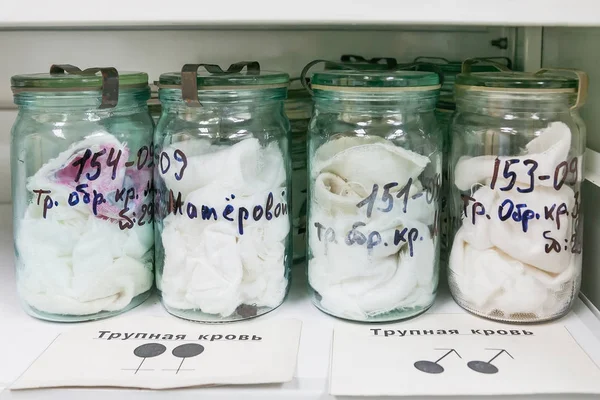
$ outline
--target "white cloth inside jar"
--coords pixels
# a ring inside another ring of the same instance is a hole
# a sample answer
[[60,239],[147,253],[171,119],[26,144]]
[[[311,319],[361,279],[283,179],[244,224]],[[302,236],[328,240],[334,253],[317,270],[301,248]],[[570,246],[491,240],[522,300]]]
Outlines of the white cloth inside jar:
[[[346,318],[362,320],[377,316],[402,308],[428,307],[433,300],[437,277],[435,269],[436,249],[429,227],[434,224],[436,205],[426,193],[418,178],[430,162],[429,158],[396,146],[384,139],[376,137],[340,137],[324,144],[316,151],[311,169],[314,180],[310,210],[309,243],[312,257],[309,261],[309,281],[312,288],[319,294],[321,307],[334,314]],[[394,241],[396,234],[406,228],[418,230],[419,235],[414,242],[412,257],[407,241]],[[372,192],[374,184],[380,187],[370,215],[366,215],[368,206],[356,206]],[[347,243],[349,237],[368,240],[371,232],[379,232],[380,238],[373,236],[371,242],[379,241],[370,250],[367,243]],[[413,182],[408,193],[406,213],[403,208],[402,196],[397,197],[409,180]],[[391,182],[398,183],[389,190],[389,200],[382,200],[383,186]],[[354,228],[361,233],[356,236],[350,233]]]
[[[285,163],[277,142],[262,147],[257,138],[248,138],[229,146],[211,145],[207,139],[175,143],[163,151],[172,156],[177,149],[185,152],[188,164],[184,179],[178,180],[171,174],[163,175],[167,190],[180,191],[184,197],[184,204],[194,204],[198,209],[198,218],[192,219],[186,214],[170,214],[163,221],[162,241],[165,255],[163,272],[157,279],[157,284],[162,293],[163,301],[170,307],[183,310],[199,309],[203,312],[224,317],[231,316],[241,304],[274,308],[282,302],[287,289],[287,278],[285,273],[287,236],[290,230],[288,213]],[[202,218],[200,209],[203,205],[214,208],[216,217]],[[268,198],[272,198],[271,218],[266,219]],[[225,220],[223,213],[228,205],[234,210],[227,216],[234,221]],[[254,214],[256,206],[261,206],[263,215]],[[241,209],[248,210],[247,220],[244,213]],[[243,228],[240,233],[240,217]]]
[[[557,166],[567,161],[571,140],[571,131],[566,124],[556,121],[540,132],[538,136],[527,144],[524,153],[514,157],[500,156],[500,168],[504,168],[504,161],[510,159],[520,160],[510,170],[516,172],[516,183],[511,191],[502,191],[508,182],[497,178],[494,190],[489,186],[493,177],[495,156],[461,157],[455,169],[455,185],[484,206],[486,215],[476,215],[474,224],[472,202],[466,207],[461,226],[454,239],[449,265],[460,299],[466,302],[478,312],[485,314],[502,313],[508,318],[512,315],[527,315],[531,318],[545,318],[559,314],[568,307],[578,286],[581,262],[581,255],[570,252],[575,228],[572,213],[577,205],[574,191],[567,184],[554,188],[554,177]],[[517,187],[526,190],[529,186],[531,164],[526,165],[522,162],[528,159],[537,161],[537,167],[534,174],[534,190],[526,193],[518,192]],[[525,225],[511,216],[511,203],[513,212],[522,215],[527,210],[531,210],[530,218]],[[549,237],[557,241],[561,251],[547,250],[551,243]],[[578,157],[577,178],[581,179],[580,165],[582,160]],[[557,216],[558,207],[569,213]],[[551,179],[537,179],[541,175],[548,175]]]
[[[569,127],[560,121],[549,124],[545,129],[540,130],[536,138],[531,140],[525,147],[521,153],[514,156],[499,156],[489,155],[474,157],[463,156],[459,159],[454,172],[454,183],[458,189],[464,191],[468,190],[476,183],[482,183],[489,182],[493,175],[495,159],[499,158],[502,167],[506,160],[512,159],[520,161],[511,165],[511,171],[515,172],[518,184],[514,187],[527,187],[530,183],[528,172],[532,169],[530,165],[522,162],[529,159],[538,162],[535,172],[536,176],[545,175],[553,177],[557,166],[567,159],[571,144],[571,133]],[[536,185],[545,186],[553,186],[553,179],[535,181]]]
[[[130,187],[138,189],[145,187],[151,178],[151,170],[128,171],[124,164],[128,161],[129,149],[108,132],[97,132],[71,145],[68,149],[46,163],[27,182],[27,191],[48,190],[54,204],[43,217],[44,194],[38,206],[38,195],[34,193],[16,232],[16,245],[18,253],[18,284],[19,294],[26,303],[37,310],[52,314],[75,315],[89,315],[104,311],[117,311],[127,307],[134,297],[149,290],[153,281],[152,263],[153,231],[151,223],[144,225],[134,224],[131,229],[120,229],[118,222],[119,202],[115,201],[115,191]],[[87,149],[94,153],[103,149],[116,151],[121,150],[121,157],[115,168],[115,178],[111,179],[113,168],[104,168],[96,180],[87,179],[86,174],[95,175],[96,169],[87,163],[79,181],[75,182],[73,162],[82,157]],[[80,184],[88,184],[86,191],[92,196],[93,191],[104,194],[108,202],[97,206],[97,216],[93,212],[93,199],[86,204],[80,192],[78,204],[69,205],[69,196]],[[135,213],[144,200],[140,194],[140,198],[131,200],[130,206]]]

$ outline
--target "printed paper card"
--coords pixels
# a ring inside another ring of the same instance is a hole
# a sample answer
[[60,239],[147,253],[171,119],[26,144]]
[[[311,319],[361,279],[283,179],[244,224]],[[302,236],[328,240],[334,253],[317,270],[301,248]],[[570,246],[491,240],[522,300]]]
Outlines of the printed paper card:
[[569,393],[600,394],[600,368],[577,343],[565,325],[560,322],[536,325],[512,325],[496,323],[468,315],[426,314],[415,319],[392,325],[362,325],[339,323],[334,329],[330,383],[330,395],[380,396],[451,395],[484,395]]
[[240,324],[210,325],[192,323],[172,318],[144,317],[128,319],[106,320],[75,328],[58,336],[53,342],[12,385],[11,389],[54,387],[124,387],[160,389],[207,385],[284,383],[292,380],[295,370],[301,330],[301,322],[297,320],[273,320],[245,322]]

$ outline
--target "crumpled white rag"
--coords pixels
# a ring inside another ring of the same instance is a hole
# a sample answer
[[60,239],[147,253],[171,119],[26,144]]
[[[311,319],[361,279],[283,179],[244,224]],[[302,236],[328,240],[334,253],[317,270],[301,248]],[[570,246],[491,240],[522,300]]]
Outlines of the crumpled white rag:
[[[275,308],[283,301],[288,283],[285,271],[287,238],[290,228],[287,204],[286,170],[282,153],[276,142],[262,147],[257,138],[249,138],[228,146],[215,145],[203,139],[175,143],[163,150],[172,157],[177,149],[186,153],[188,164],[183,179],[177,180],[171,173],[163,176],[167,190],[180,191],[185,204],[194,204],[198,209],[199,218],[190,219],[188,215],[170,214],[165,218],[161,236],[165,255],[163,273],[157,277],[157,286],[161,290],[163,301],[170,307],[183,310],[198,309],[206,313],[229,317],[242,305]],[[265,214],[270,192],[273,199],[272,217],[268,220],[264,215],[256,221],[253,216],[254,206],[261,205]],[[200,214],[202,205],[215,208],[217,218],[203,219]],[[243,235],[239,230],[239,211],[242,206],[249,211],[248,219],[243,219]],[[228,216],[235,221],[225,220],[223,213],[228,204],[235,210]],[[286,209],[283,214],[283,203]]]

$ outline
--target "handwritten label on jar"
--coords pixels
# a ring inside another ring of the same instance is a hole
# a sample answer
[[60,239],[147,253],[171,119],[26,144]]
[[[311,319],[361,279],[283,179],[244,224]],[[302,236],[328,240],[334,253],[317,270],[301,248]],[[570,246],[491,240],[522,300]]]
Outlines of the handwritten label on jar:
[[[191,220],[199,218],[203,220],[212,220],[216,221],[221,218],[232,222],[236,222],[238,227],[238,234],[244,235],[244,221],[251,219],[257,222],[263,219],[269,221],[275,218],[285,217],[288,213],[288,205],[284,202],[274,202],[274,197],[273,192],[269,192],[266,199],[265,204],[259,204],[255,205],[249,209],[245,207],[236,208],[233,204],[228,204],[221,210],[208,205],[197,205],[189,201],[183,202],[181,192],[177,192],[177,196],[172,190],[169,190],[168,213],[173,214],[185,215]],[[224,198],[228,202],[236,198],[235,194],[231,194],[230,197]],[[285,197],[285,191],[282,191],[280,196]]]
[[[56,174],[57,183],[74,188],[61,203],[55,198],[61,198],[60,194],[55,195],[51,189],[41,188],[32,190],[34,195],[33,202],[42,208],[42,216],[45,220],[53,208],[61,207],[75,207],[83,204],[91,207],[94,216],[105,219],[117,219],[120,230],[132,229],[135,225],[142,226],[153,222],[154,216],[152,169],[154,165],[154,146],[141,146],[132,160],[126,161],[122,160],[128,152],[123,148],[103,148],[97,152],[89,148],[81,150],[82,154],[60,169]],[[122,187],[115,188],[120,182],[124,183]]]
[[[240,235],[244,235],[244,222],[251,219],[256,222],[264,219],[268,221],[273,219],[286,217],[288,213],[288,203],[275,201],[275,195],[272,191],[267,193],[263,204],[254,204],[250,207],[237,207],[233,204],[227,204],[223,207],[216,207],[210,204],[196,204],[190,201],[184,201],[181,192],[168,189],[167,214],[186,216],[190,219],[215,220],[224,219],[237,224],[237,228]],[[171,158],[166,152],[162,152],[159,157],[158,169],[161,175],[172,174],[177,181],[182,181],[188,164],[188,158],[182,150],[176,148]],[[232,193],[223,199],[227,202],[231,202],[236,199],[236,194]],[[281,190],[281,198],[286,199],[286,190]],[[160,217],[165,218],[166,214]]]
[[[374,209],[384,213],[389,213],[396,207],[402,207],[401,211],[404,215],[409,211],[410,203],[423,197],[428,205],[437,204],[441,191],[441,176],[438,172],[431,178],[422,178],[423,190],[411,195],[411,189],[415,188],[413,179],[409,178],[407,182],[399,191],[391,192],[400,186],[398,182],[390,182],[381,186],[374,183],[370,194],[355,205],[357,209],[363,209],[367,220],[372,217]],[[350,230],[343,233],[343,242],[349,246],[364,246],[369,252],[378,246],[390,246],[388,242],[384,241],[380,232],[375,230],[371,231],[362,230],[367,224],[362,221],[356,221]],[[408,244],[410,258],[414,256],[414,244],[418,241],[423,241],[425,233],[414,227],[405,226],[400,229],[395,228],[393,238],[393,245],[398,246],[402,244]],[[317,221],[312,224],[317,230],[318,241],[325,243],[324,252],[326,256],[328,243],[339,243],[338,235],[332,227],[325,226],[321,222]],[[439,209],[435,206],[434,224],[431,235],[435,237],[439,232]],[[379,201],[383,206],[374,207]]]
[[[475,225],[478,220],[482,218],[489,220],[496,219],[502,222],[510,221],[519,223],[522,232],[527,233],[531,231],[531,226],[537,221],[551,221],[557,232],[569,223],[573,223],[573,234],[562,243],[552,236],[553,232],[547,229],[542,232],[545,253],[568,251],[577,254],[581,253],[581,245],[582,241],[580,225],[581,208],[579,191],[573,191],[573,206],[569,207],[570,201],[552,202],[542,205],[531,205],[526,202],[517,201],[510,197],[499,198],[499,205],[495,207],[477,200],[477,192],[472,196],[461,194],[463,205],[463,216],[467,218],[471,224]],[[570,160],[561,162],[555,167],[553,176],[549,175],[536,175],[535,172],[538,167],[538,162],[531,159],[521,160],[516,158],[503,160],[496,158],[492,177],[490,184],[490,189],[497,189],[501,195],[504,191],[507,195],[511,193],[528,194],[541,187],[558,192],[562,190],[564,185],[571,186],[579,183],[579,157],[574,157]],[[526,167],[528,176],[525,181],[520,180],[518,175],[513,169],[520,164]],[[536,181],[541,182],[549,181],[547,185],[536,185]]]

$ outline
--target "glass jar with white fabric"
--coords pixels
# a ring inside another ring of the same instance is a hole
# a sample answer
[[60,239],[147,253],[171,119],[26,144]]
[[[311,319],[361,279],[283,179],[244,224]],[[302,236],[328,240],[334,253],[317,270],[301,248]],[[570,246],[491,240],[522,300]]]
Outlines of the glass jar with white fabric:
[[53,65],[49,73],[12,76],[11,80],[15,103],[19,106],[19,112],[12,130],[12,186],[17,288],[25,310],[34,317],[54,321],[83,321],[109,317],[137,306],[149,296],[153,283],[154,238],[153,231],[153,166],[152,147],[153,123],[146,103],[150,95],[147,73],[119,71],[113,68],[90,68],[82,71],[73,65]]
[[213,64],[186,64],[180,72],[161,74],[159,84],[159,96],[163,109],[155,134],[156,152],[156,244],[157,248],[156,281],[164,307],[172,314],[187,319],[204,322],[234,321],[258,316],[276,308],[283,302],[289,287],[289,269],[291,265],[291,211],[289,207],[291,166],[288,150],[289,123],[283,109],[289,77],[286,73],[264,71],[256,61],[232,64],[226,71]]
[[468,69],[456,78],[456,112],[451,129],[453,135],[450,161],[451,207],[454,234],[449,264],[449,282],[452,294],[459,305],[471,312],[492,319],[509,322],[536,322],[557,318],[568,312],[578,294],[581,281],[581,252],[582,232],[581,183],[583,179],[583,155],[585,148],[585,127],[576,110],[584,104],[587,91],[587,77],[584,72],[543,70],[533,73],[507,72],[469,73]]
[[438,282],[439,244],[439,199],[441,179],[441,141],[434,113],[440,86],[438,74],[428,72],[404,71],[361,71],[347,68],[314,73],[310,81],[316,108],[309,128],[309,171],[308,276],[313,302],[322,311],[344,319],[371,322],[400,320],[423,312],[433,304]]

